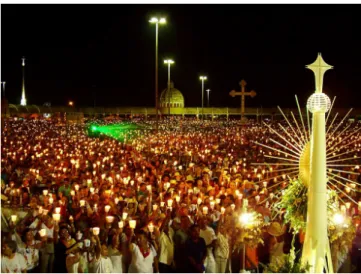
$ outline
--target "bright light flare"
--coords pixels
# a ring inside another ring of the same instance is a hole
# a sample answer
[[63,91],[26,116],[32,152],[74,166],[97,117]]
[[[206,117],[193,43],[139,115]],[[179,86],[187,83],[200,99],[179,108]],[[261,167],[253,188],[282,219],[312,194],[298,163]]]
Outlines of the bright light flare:
[[339,225],[344,223],[345,219],[344,215],[340,213],[335,213],[333,217],[333,220],[334,224]]

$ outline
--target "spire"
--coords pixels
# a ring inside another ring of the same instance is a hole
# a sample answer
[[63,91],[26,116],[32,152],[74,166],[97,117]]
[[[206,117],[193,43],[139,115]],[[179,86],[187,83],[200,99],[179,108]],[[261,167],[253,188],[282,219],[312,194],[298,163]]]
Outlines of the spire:
[[333,68],[333,66],[328,65],[323,59],[320,52],[319,54],[318,52],[318,56],[314,63],[311,64],[306,66],[306,67],[314,72],[315,78],[315,92],[318,93],[322,93],[323,87],[323,79],[324,73],[328,70]]
[[23,106],[26,106],[27,105],[27,101],[25,95],[25,57],[23,57],[22,60],[22,95],[20,104]]

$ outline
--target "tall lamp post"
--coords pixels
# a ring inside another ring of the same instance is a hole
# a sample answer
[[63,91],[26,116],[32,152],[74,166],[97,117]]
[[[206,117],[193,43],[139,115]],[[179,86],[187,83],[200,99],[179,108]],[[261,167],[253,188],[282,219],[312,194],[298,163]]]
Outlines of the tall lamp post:
[[209,94],[211,90],[209,89],[205,90],[207,91],[207,107],[211,106],[210,105],[209,100]]
[[171,89],[170,84],[170,68],[171,64],[174,64],[174,61],[170,59],[166,59],[168,60],[164,60],[164,64],[167,64],[168,66],[168,93],[167,91],[168,97],[168,113],[170,116],[170,101],[171,97],[170,90]]
[[202,120],[204,120],[204,81],[208,79],[207,78],[206,76],[200,76],[200,80],[202,81],[202,105],[201,103],[202,109]]
[[155,105],[156,113],[156,130],[158,133],[158,127],[159,117],[158,112],[159,108],[158,89],[158,25],[161,24],[165,24],[166,22],[165,18],[162,18],[152,17],[150,21],[148,22],[155,24],[156,28],[155,41],[155,93],[156,107]]
[[5,86],[6,82],[5,81],[1,82],[2,85],[3,97],[5,97]]

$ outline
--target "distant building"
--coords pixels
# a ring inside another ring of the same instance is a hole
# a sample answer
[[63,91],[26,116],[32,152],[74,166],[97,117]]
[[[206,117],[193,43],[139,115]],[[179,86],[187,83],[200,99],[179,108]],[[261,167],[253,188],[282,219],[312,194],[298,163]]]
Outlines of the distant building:
[[174,84],[171,80],[169,92],[168,89],[169,88],[164,89],[161,94],[160,97],[160,105],[159,103],[160,108],[184,108],[184,98],[182,94],[178,89],[174,88]]

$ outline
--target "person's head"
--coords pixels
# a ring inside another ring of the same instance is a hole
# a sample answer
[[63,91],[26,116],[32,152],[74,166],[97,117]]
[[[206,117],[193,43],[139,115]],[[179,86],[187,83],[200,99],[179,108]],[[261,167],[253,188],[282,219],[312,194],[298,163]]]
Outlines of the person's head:
[[15,241],[9,240],[2,244],[2,249],[1,247],[2,253],[2,254],[8,257],[10,257],[15,253],[17,249],[17,245]]
[[59,231],[59,235],[62,240],[67,240],[69,237],[70,236],[69,231],[67,226],[63,225],[63,227],[62,225]]
[[26,229],[24,232],[23,236],[24,238],[23,237],[24,242],[30,242],[34,240],[34,236],[33,232],[29,229]]
[[101,246],[101,255],[105,257],[109,256],[108,255],[108,250],[107,245],[103,244]]
[[199,222],[198,222],[200,229],[204,230],[205,229],[207,225],[207,221],[205,217],[204,218],[200,218]]
[[188,217],[188,216],[183,215],[181,216],[180,217],[180,224],[183,229],[188,229],[190,225],[190,221]]
[[146,246],[148,241],[147,238],[146,233],[142,230],[140,230],[137,234],[137,241],[138,245],[142,246]]
[[194,225],[191,226],[189,232],[190,230],[190,237],[194,240],[199,238],[200,236],[200,229],[199,225],[194,224]]

